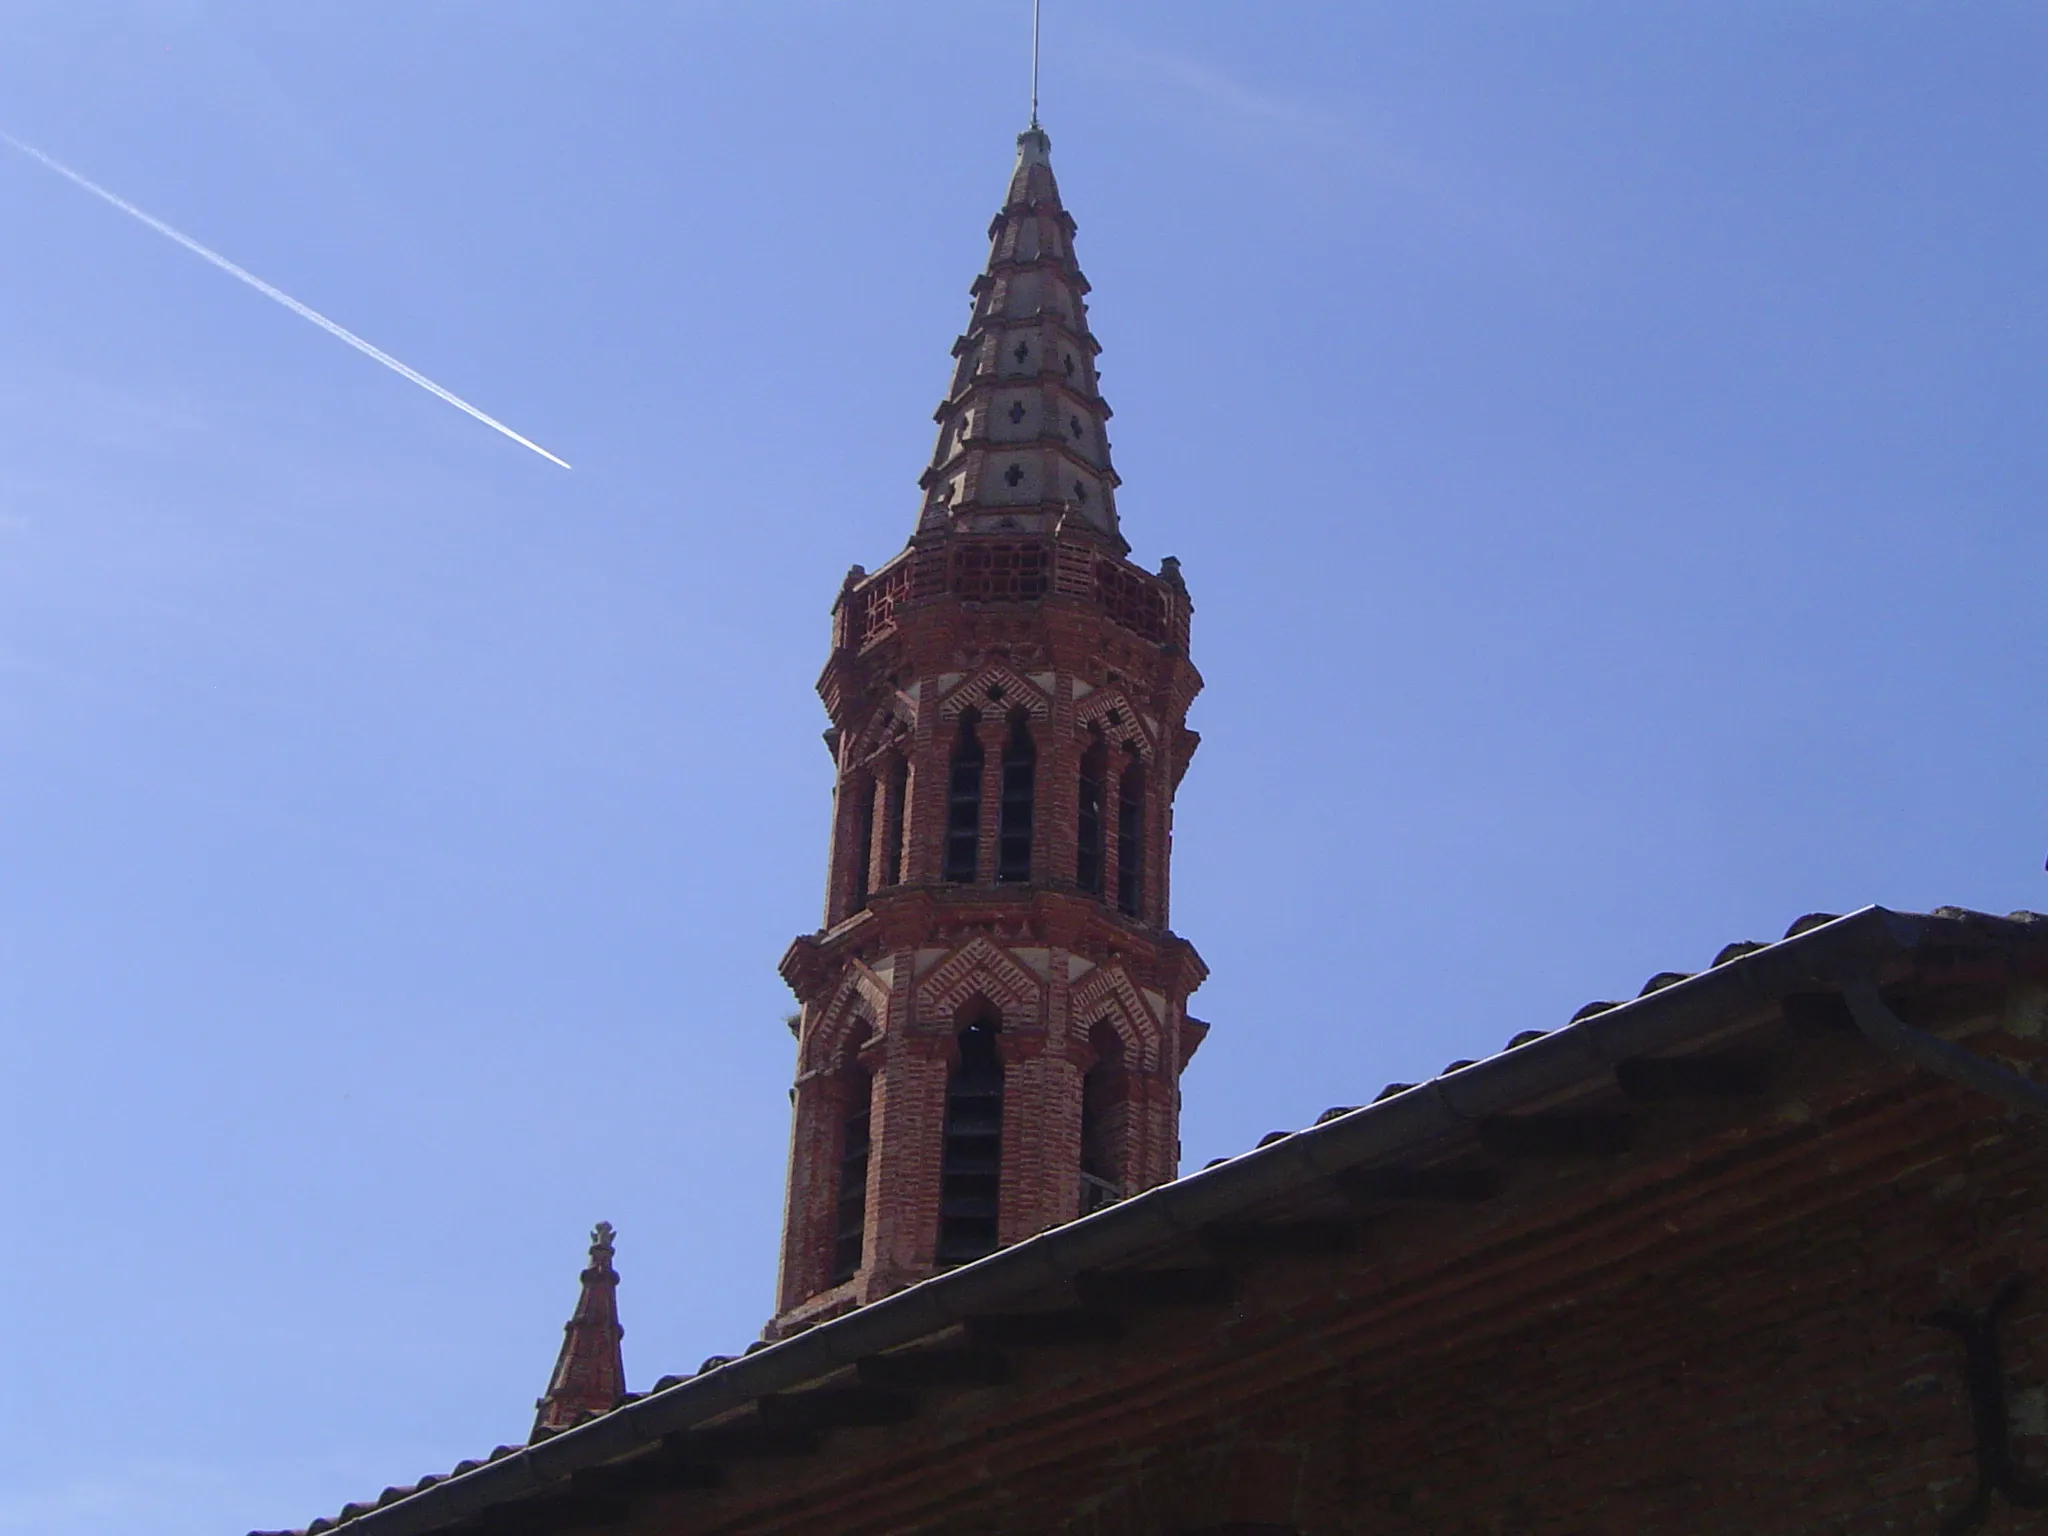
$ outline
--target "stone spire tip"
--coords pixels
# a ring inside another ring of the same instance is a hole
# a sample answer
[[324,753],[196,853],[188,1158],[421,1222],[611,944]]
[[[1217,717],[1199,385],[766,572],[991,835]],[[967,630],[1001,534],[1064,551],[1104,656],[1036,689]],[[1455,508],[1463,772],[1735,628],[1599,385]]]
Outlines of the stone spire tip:
[[1017,136],[1018,155],[1017,170],[1021,172],[1037,165],[1050,166],[1050,136],[1034,121],[1028,128]]

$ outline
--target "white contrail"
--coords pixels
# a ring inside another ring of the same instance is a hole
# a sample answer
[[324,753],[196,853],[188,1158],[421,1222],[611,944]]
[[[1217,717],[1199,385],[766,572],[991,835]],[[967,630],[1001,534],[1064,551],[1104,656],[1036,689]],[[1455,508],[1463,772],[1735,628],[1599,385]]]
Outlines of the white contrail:
[[572,467],[568,463],[355,334],[225,258],[92,181],[38,149],[0,131],[0,139],[174,241],[428,391],[566,470]]

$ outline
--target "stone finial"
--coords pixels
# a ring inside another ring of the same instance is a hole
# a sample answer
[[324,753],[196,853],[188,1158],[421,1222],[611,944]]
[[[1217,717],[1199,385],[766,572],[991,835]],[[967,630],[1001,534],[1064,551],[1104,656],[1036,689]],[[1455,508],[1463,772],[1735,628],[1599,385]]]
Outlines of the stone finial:
[[1050,136],[1035,124],[1017,136],[1017,169],[1021,171],[1037,165],[1050,166]]

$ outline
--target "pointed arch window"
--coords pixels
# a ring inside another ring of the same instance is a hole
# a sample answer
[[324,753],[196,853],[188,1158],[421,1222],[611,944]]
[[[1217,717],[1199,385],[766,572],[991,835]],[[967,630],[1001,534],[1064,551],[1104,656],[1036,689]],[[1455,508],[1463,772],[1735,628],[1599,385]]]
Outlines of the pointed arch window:
[[853,845],[851,852],[854,863],[852,886],[852,910],[857,911],[865,908],[868,895],[872,889],[872,863],[875,799],[873,778],[863,772],[852,777],[847,784],[846,793],[851,797],[852,831]]
[[1096,1059],[1083,1076],[1080,1213],[1084,1215],[1122,1199],[1128,1191],[1126,1160],[1129,1114],[1129,1080],[1122,1038],[1107,1020],[1096,1023],[1088,1038]]
[[1083,892],[1099,894],[1102,888],[1104,847],[1104,790],[1107,773],[1107,748],[1098,734],[1084,752],[1080,762],[1077,823],[1076,884]]
[[1012,721],[1010,735],[1003,754],[1002,768],[997,879],[1003,882],[1028,882],[1031,877],[1036,751],[1026,716],[1020,712]]
[[908,780],[908,762],[898,756],[884,770],[883,831],[879,887],[892,887],[902,882],[902,865],[904,821]]
[[1139,915],[1142,892],[1142,870],[1145,806],[1144,763],[1139,760],[1132,762],[1120,779],[1117,811],[1118,855],[1117,905],[1124,914],[1134,917]]
[[960,715],[958,735],[951,760],[948,789],[948,813],[943,876],[950,882],[965,883],[974,881],[977,867],[983,770],[985,754],[978,735],[979,715],[971,709]]
[[940,1227],[935,1261],[942,1266],[964,1264],[994,1251],[998,1245],[1004,1068],[997,1046],[1000,1018],[986,1005],[961,1028],[957,1040],[957,1059],[948,1079],[941,1168]]
[[855,1060],[850,1060],[842,1079],[844,1101],[836,1197],[833,1252],[830,1284],[838,1285],[854,1278],[865,1258],[868,1170],[871,1142],[872,1076]]

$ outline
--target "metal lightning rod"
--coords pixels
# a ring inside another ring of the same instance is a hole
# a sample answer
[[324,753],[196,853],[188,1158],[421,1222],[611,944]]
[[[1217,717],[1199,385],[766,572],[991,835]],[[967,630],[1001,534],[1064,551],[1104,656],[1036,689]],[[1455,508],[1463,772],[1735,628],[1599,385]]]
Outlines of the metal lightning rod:
[[1030,127],[1035,130],[1039,127],[1040,20],[1042,0],[1033,0],[1033,12]]

